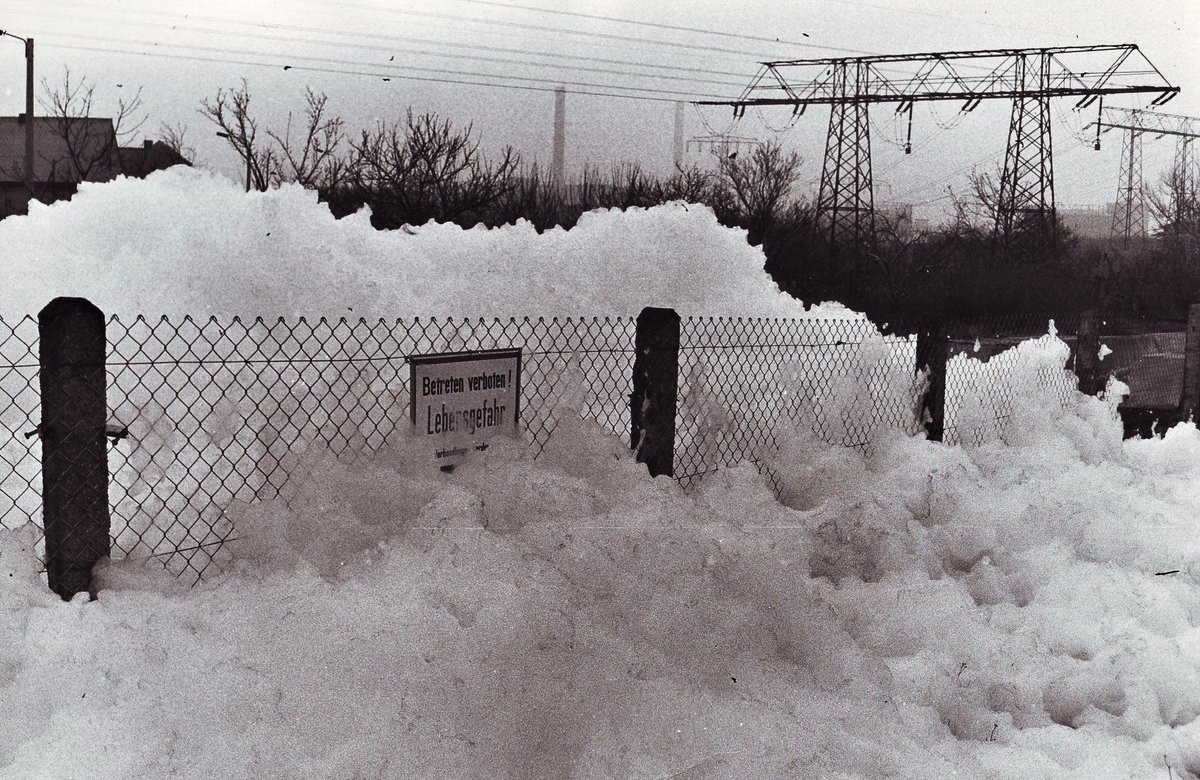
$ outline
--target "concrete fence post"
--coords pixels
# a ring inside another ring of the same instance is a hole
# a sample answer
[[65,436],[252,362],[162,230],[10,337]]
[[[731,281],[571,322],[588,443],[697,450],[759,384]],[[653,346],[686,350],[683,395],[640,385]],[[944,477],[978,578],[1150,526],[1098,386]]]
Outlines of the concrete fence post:
[[920,412],[925,425],[928,441],[942,441],[944,436],[944,425],[946,369],[948,356],[947,329],[944,321],[936,320],[923,322],[918,331],[916,354],[916,372],[928,371],[928,381],[921,401]]
[[1075,372],[1078,378],[1078,388],[1080,392],[1090,395],[1095,395],[1105,388],[1101,378],[1099,354],[1100,345],[1099,338],[1099,315],[1094,311],[1087,311],[1080,315],[1075,357]]
[[1181,402],[1181,419],[1185,421],[1195,416],[1195,412],[1200,405],[1200,304],[1192,304],[1189,308],[1186,335],[1184,369],[1184,377]]
[[673,462],[677,400],[678,360],[680,336],[680,317],[673,309],[647,307],[638,315],[636,326],[633,389],[630,397],[631,447],[635,450],[637,461],[646,464],[651,476],[674,476]]
[[49,587],[66,600],[80,592],[92,592],[91,571],[95,562],[109,555],[110,533],[106,423],[105,321],[100,309],[81,298],[55,298],[39,313],[42,468],[43,492],[43,514]]

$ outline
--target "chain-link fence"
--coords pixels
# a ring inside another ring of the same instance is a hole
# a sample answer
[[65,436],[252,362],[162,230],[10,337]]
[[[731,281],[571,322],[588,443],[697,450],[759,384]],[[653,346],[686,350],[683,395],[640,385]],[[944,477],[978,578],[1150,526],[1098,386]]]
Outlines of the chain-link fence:
[[[296,464],[316,446],[348,462],[376,451],[409,420],[408,354],[520,347],[523,355],[521,429],[539,452],[555,429],[566,382],[582,383],[582,402],[574,398],[571,407],[614,433],[627,433],[627,406],[632,366],[634,322],[625,318],[364,321],[251,320],[137,319],[127,322],[113,316],[108,323],[108,398],[111,427],[129,429],[129,437],[110,448],[112,557],[156,557],[174,574],[195,581],[227,560],[226,544],[235,532],[227,513],[232,502],[291,496]],[[11,328],[5,325],[0,378],[5,400],[1,524],[10,528],[40,517],[40,444],[37,437],[23,438],[16,432],[33,429],[41,415],[37,389],[37,322],[27,317]]]
[[39,386],[39,336],[37,319],[27,316],[12,322],[0,319],[0,527],[14,528],[31,519],[41,524],[41,443],[35,432],[41,420],[41,404]]
[[884,336],[869,321],[852,319],[804,319],[687,318],[681,322],[679,407],[676,426],[676,476],[686,487],[719,467],[749,460],[763,467],[791,430],[803,430],[832,445],[865,446],[880,427],[894,427],[913,434],[920,428],[915,409],[921,385],[915,371],[915,338]]
[[[224,566],[235,530],[228,514],[233,502],[291,497],[299,463],[316,448],[349,462],[378,450],[409,422],[409,354],[512,348],[522,349],[521,430],[539,453],[563,413],[583,414],[617,435],[627,436],[636,324],[632,318],[346,320],[110,318],[106,323],[109,429],[128,429],[129,437],[109,444],[112,557],[154,558],[180,577],[194,582]],[[866,447],[884,431],[920,432],[922,379],[916,372],[916,336],[886,336],[861,319],[799,319],[687,318],[681,321],[675,429],[675,478],[688,487],[719,467],[745,461],[757,463],[772,480],[770,461],[792,442]],[[1069,402],[1076,380],[1057,363],[1039,358],[1037,350],[1063,349],[1046,335],[1050,318],[1026,317],[950,322],[945,385],[945,441],[968,445],[1004,437],[1016,404],[1012,378],[1030,360],[1037,361],[1041,389]],[[35,431],[42,416],[38,385],[38,322],[27,317],[0,326],[0,525],[10,528],[41,519],[41,442]],[[1067,370],[1074,369],[1078,317],[1055,318],[1056,333],[1070,346]]]
[[[1036,364],[1037,386],[1066,405],[1078,387],[1078,380],[1075,374],[1080,316],[1015,315],[1011,316],[949,320],[946,324],[951,359],[947,363],[945,387],[945,443],[975,445],[994,439],[1004,440],[1017,402],[1013,377]],[[1053,346],[1055,336],[1071,349],[1064,368],[1049,355],[1045,361],[1039,360],[1039,352]]]
[[1127,335],[1108,335],[1102,340],[1108,352],[1101,364],[1106,374],[1110,374],[1127,385],[1130,391],[1122,405],[1130,408],[1147,409],[1167,409],[1177,407],[1182,397],[1186,340],[1185,323],[1178,323],[1178,331]]

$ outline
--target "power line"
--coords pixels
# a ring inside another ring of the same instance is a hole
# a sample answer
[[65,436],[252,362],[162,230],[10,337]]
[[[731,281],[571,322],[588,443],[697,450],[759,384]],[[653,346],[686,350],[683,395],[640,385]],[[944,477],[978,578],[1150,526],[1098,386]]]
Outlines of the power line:
[[961,22],[974,25],[1036,33],[1044,35],[1057,37],[1061,34],[1047,31],[994,22],[987,22],[960,16],[953,16],[939,12],[915,10],[910,8],[898,8],[891,6],[865,2],[858,0],[828,0],[828,2],[837,4],[883,11],[896,14],[922,16],[947,21]]
[[457,0],[460,2],[484,6],[519,10],[640,26],[675,31],[687,32],[785,46],[811,48],[853,54],[871,54],[864,51],[805,42],[793,41],[700,28],[683,26],[606,16],[600,14],[566,11],[555,9],[522,5],[513,3],[503,3],[492,0]]
[[[486,18],[395,8],[351,2],[340,2],[337,8],[358,10],[396,15],[409,15],[451,21],[545,32],[589,38],[596,38],[640,44],[648,44],[691,51],[704,51],[735,55],[739,57],[753,56],[742,50],[706,45],[690,44],[666,40],[592,31],[580,30]],[[324,0],[296,0],[308,4],[329,7]]]
[[[185,18],[218,24],[291,31],[306,34],[303,38],[200,27],[193,25],[109,18],[101,16],[83,16],[79,14],[56,14],[43,11],[17,8],[9,11],[28,14],[40,20],[51,18],[73,21],[89,21],[113,24],[123,28],[134,26],[152,29],[193,32],[212,35],[244,37],[259,40],[323,45],[332,47],[350,44],[357,48],[391,52],[399,51],[396,47],[364,44],[360,41],[364,38],[386,42],[412,43],[488,52],[580,61],[720,76],[734,76],[728,69],[721,70],[572,54],[507,47],[490,46],[473,42],[468,44],[424,38],[355,31],[340,31],[333,29],[280,23],[250,22],[222,17],[203,16],[148,10],[139,13],[176,19]],[[314,37],[313,33],[352,36],[355,40],[348,42]],[[430,53],[434,56],[461,56],[456,54]]]
[[[546,84],[542,86],[497,83],[492,81],[442,78],[406,75],[392,72],[383,73],[299,65],[292,68],[302,71],[426,82],[543,92],[554,92],[560,82],[545,79]],[[254,61],[149,51],[140,51],[58,43],[38,43],[41,48],[57,48],[111,54],[120,54],[223,64],[270,68],[278,70],[280,66],[277,62],[267,63]],[[680,102],[681,97],[655,97],[647,95],[635,95],[604,91],[607,85],[595,85],[596,89],[588,88],[572,90],[572,94],[671,103]],[[608,89],[636,89],[610,85]],[[676,94],[663,90],[646,90],[670,94]]]
[[[590,67],[540,63],[483,56],[454,55],[408,50],[403,54],[428,55],[488,62],[591,72],[604,75],[677,81],[688,81],[716,86],[732,86],[732,83],[667,75],[647,74]],[[279,58],[275,64],[287,64],[290,68],[293,61],[310,61],[361,66],[380,66],[360,60],[350,60],[309,55],[269,55],[224,47],[216,47],[197,44],[171,43],[166,45],[172,48],[247,56],[274,56]],[[435,68],[397,63],[381,66],[401,73],[407,70],[452,73],[474,76],[485,76],[515,80],[553,81],[558,79],[496,74],[465,73],[454,69]],[[80,35],[59,33],[56,37],[113,43],[120,45],[135,45],[142,42],[125,39],[94,35]],[[615,88],[640,90],[644,88],[610,85]],[[364,47],[393,51],[397,49],[381,47]],[[35,31],[35,35],[42,35],[41,31]],[[592,83],[583,86],[597,86]]]
[[[433,45],[492,51],[500,53],[513,53],[570,60],[575,59],[639,67],[726,76],[735,74],[725,71],[676,66],[659,63],[634,62],[589,56],[493,47],[477,44],[459,44],[451,42],[365,32],[342,32],[334,29],[269,22],[248,22],[224,17],[202,16],[150,10],[141,10],[142,14],[198,20],[224,24],[296,31],[306,33],[306,38],[300,41],[293,38],[250,33],[241,33],[201,28],[185,25],[148,22],[123,18],[119,20],[92,16],[89,20],[129,26],[130,24],[150,28],[175,30],[179,29],[218,35],[231,35],[276,41],[309,43],[314,41],[312,33],[322,33],[338,35],[352,35],[356,38],[369,38],[386,41],[405,41]],[[17,12],[32,13],[39,18],[64,18],[74,21],[81,17],[77,14],[68,16],[49,14],[41,10],[31,11],[16,8]],[[571,35],[590,35],[586,32],[550,27],[537,28]],[[440,19],[460,19],[485,23],[489,21],[442,14],[433,14]],[[706,83],[723,86],[740,86],[731,83],[696,79],[697,83]],[[337,46],[343,44],[325,39],[315,39],[319,45]],[[382,9],[357,3],[359,8],[373,8],[398,13],[404,12],[398,9]],[[752,58],[750,54],[721,49],[741,57]],[[431,52],[427,56],[456,56]],[[649,40],[617,36],[628,40],[639,41]],[[357,47],[377,49],[377,47],[364,47],[356,41]],[[77,5],[79,7],[89,7],[86,3]],[[419,16],[424,12],[413,12]],[[304,3],[313,0],[299,0]],[[394,49],[382,48],[388,52]],[[548,62],[546,66],[555,67]]]

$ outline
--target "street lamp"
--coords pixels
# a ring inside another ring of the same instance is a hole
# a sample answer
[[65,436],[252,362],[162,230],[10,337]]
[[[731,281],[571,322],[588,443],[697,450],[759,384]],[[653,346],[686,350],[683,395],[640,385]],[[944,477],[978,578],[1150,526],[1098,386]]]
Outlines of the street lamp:
[[[251,165],[250,150],[247,146],[245,150],[246,166],[245,191],[249,192],[251,188]],[[219,131],[215,134],[219,137],[232,141],[230,135],[225,132]]]
[[15,35],[4,30],[0,30],[0,37],[8,36],[21,41],[25,44],[26,70],[25,155],[25,174],[26,184],[32,197],[34,178],[33,164],[34,158],[34,136],[33,132],[34,108],[34,39]]

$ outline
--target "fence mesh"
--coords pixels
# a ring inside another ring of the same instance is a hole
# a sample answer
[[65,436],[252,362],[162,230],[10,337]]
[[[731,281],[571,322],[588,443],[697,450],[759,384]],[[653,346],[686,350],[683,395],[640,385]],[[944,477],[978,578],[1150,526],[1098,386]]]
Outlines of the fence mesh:
[[[1051,329],[1071,350],[1064,370],[1053,365],[1037,364],[1037,385],[1066,406],[1078,386],[1078,379],[1074,374],[1080,316],[1053,317],[1034,315],[1013,316],[951,320],[947,324],[949,355],[966,354],[975,361],[950,359],[947,364],[945,399],[945,429],[943,440],[951,444],[977,445],[992,439],[1004,440],[1014,411],[1014,377],[1017,372],[1025,370],[1037,359],[1029,349],[1049,346]],[[1024,349],[1012,349],[1023,343],[1029,344]]]
[[[153,557],[182,578],[197,581],[223,567],[235,530],[228,513],[233,502],[291,497],[298,463],[316,447],[348,462],[376,451],[409,420],[408,354],[520,347],[522,352],[521,428],[539,453],[563,413],[582,413],[616,435],[627,435],[635,329],[632,318],[357,320],[172,319],[112,318],[107,322],[109,425],[130,430],[129,438],[108,444],[113,557]],[[883,336],[866,320],[687,318],[681,322],[675,472],[682,485],[689,487],[717,468],[745,461],[756,463],[781,488],[770,462],[792,439],[864,448],[886,427],[914,434],[922,428],[917,412],[922,383],[914,371],[916,337]],[[1030,353],[1010,347],[1047,333],[1048,317],[1011,318],[949,322],[949,354],[965,352],[979,361],[950,360],[947,365],[945,440],[968,446],[1005,435],[1015,402],[1010,378]],[[34,431],[41,419],[37,320],[27,316],[0,326],[0,527],[41,522],[41,441]],[[1132,337],[1102,369],[1143,388],[1143,397],[1178,398],[1183,334]],[[1075,377],[1048,364],[1039,367],[1041,388],[1068,403]],[[1056,318],[1057,334],[1073,348],[1067,369],[1073,369],[1078,317]]]
[[1114,376],[1130,388],[1122,406],[1143,409],[1171,409],[1179,406],[1182,400],[1186,341],[1186,333],[1181,330],[1176,332],[1105,336],[1102,343],[1111,351],[1101,363],[1105,372]]
[[27,316],[13,322],[0,319],[0,433],[0,527],[15,528],[32,519],[41,524],[41,442],[34,432],[41,420],[41,404],[39,387],[38,322],[32,317]]
[[[558,319],[358,321],[212,320],[138,318],[127,322],[113,316],[108,323],[108,398],[111,427],[127,427],[131,435],[109,451],[113,557],[156,557],[174,574],[195,581],[224,565],[235,530],[227,513],[232,502],[289,497],[297,464],[315,446],[349,462],[376,451],[410,419],[407,354],[518,347],[523,350],[522,430],[539,453],[557,425],[560,398],[572,381],[583,383],[583,408],[571,407],[615,433],[626,432],[633,353],[634,322],[629,319]],[[10,337],[0,372],[8,399],[3,426],[12,433],[41,417],[36,385],[36,321],[19,322],[22,338]],[[35,436],[27,441],[11,435],[5,438],[3,523],[7,528],[40,518],[40,447]]]
[[914,370],[915,339],[882,335],[869,321],[845,319],[805,319],[687,318],[681,322],[679,402],[676,441],[676,476],[687,487],[715,469],[746,460],[765,467],[788,430],[797,425],[832,445],[865,446],[882,425],[913,432],[919,427],[914,412],[919,386]]

